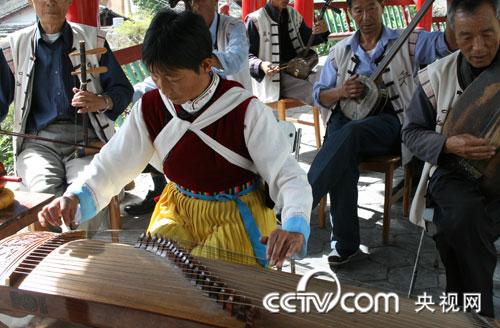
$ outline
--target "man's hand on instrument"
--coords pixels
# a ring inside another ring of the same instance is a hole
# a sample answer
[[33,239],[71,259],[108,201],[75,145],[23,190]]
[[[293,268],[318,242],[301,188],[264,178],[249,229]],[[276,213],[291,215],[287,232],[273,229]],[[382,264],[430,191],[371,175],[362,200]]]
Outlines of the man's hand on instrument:
[[312,33],[313,35],[322,34],[328,31],[328,28],[326,22],[323,20],[319,20],[315,22],[312,27]]
[[83,91],[74,87],[73,90],[74,94],[71,105],[76,108],[78,108],[78,113],[97,112],[109,109],[112,107],[112,101],[110,97],[106,95],[100,96],[88,91]]
[[359,75],[353,75],[347,80],[343,83],[341,90],[341,96],[342,98],[353,99],[362,97],[364,93],[364,85],[357,79]]
[[42,208],[42,209],[38,214],[38,219],[40,224],[45,227],[49,224],[53,226],[61,226],[62,224],[61,216],[68,228],[74,220],[79,200],[77,196],[62,196],[55,199],[50,203]]
[[491,158],[495,155],[496,151],[496,147],[489,144],[487,140],[473,136],[469,134],[462,134],[454,136],[447,138],[444,148],[444,152],[453,154],[457,155],[466,159],[478,160],[482,160]]
[[304,242],[304,235],[300,233],[292,232],[288,232],[280,229],[276,229],[267,237],[262,237],[261,240],[262,243],[267,244],[267,250],[266,255],[270,266],[274,266],[281,268],[285,260],[301,250]]
[[270,62],[266,61],[262,61],[260,65],[260,69],[265,73],[265,75],[271,76],[279,72],[279,67],[274,65]]

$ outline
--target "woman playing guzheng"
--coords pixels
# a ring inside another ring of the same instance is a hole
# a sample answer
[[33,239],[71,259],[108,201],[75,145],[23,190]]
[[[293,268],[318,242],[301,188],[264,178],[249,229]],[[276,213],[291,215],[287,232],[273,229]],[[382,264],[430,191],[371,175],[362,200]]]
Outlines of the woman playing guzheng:
[[[285,258],[295,254],[305,255],[309,231],[309,220],[312,201],[311,192],[305,173],[290,155],[286,140],[270,110],[237,82],[227,80],[211,72],[213,60],[210,33],[201,16],[188,12],[177,13],[165,9],[155,16],[145,36],[142,57],[159,89],[144,94],[125,123],[85,170],[80,181],[70,186],[64,195],[45,207],[39,214],[40,224],[62,225],[61,216],[67,224],[72,223],[79,203],[83,219],[90,218],[109,203],[110,199],[115,195],[150,162],[161,168],[170,181],[157,204],[148,228],[149,232],[189,244],[193,255],[220,259],[242,263],[281,266]],[[263,182],[268,184],[271,198],[282,207],[282,229],[276,229],[274,211],[266,205]],[[268,236],[267,247],[259,241]]]

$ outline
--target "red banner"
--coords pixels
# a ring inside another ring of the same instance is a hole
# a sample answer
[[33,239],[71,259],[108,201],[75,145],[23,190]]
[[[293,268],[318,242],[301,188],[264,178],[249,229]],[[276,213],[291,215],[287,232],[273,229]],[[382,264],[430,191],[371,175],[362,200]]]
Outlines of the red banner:
[[[432,6],[427,12],[423,18],[422,18],[417,26],[417,28],[426,29],[424,30],[430,31],[432,26]],[[423,5],[425,1],[426,0],[417,0],[416,2],[416,6],[417,10],[421,10],[420,9]]]
[[266,5],[266,0],[242,0],[242,20],[245,21],[246,16],[262,7]]
[[93,26],[98,26],[99,18],[99,0],[73,0],[68,10],[67,16],[67,20],[73,22]]
[[312,27],[312,24],[314,20],[313,11],[314,13],[314,1],[312,0],[295,0],[294,5],[295,10],[296,10],[303,16],[305,24],[309,27]]

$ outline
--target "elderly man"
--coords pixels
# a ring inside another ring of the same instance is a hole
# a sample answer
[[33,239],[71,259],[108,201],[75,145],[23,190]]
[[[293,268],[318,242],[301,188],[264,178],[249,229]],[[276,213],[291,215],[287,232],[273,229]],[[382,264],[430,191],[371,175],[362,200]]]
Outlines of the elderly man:
[[434,238],[446,270],[447,292],[459,294],[458,300],[461,304],[465,293],[481,293],[481,314],[493,317],[493,275],[497,259],[495,248],[493,242],[499,236],[494,224],[500,219],[500,201],[498,185],[495,192],[488,192],[481,187],[481,180],[470,176],[466,171],[462,171],[457,164],[460,158],[470,160],[487,160],[496,155],[496,148],[486,140],[470,134],[463,134],[444,136],[441,131],[448,114],[452,113],[463,92],[482,83],[487,83],[480,74],[499,70],[500,64],[499,46],[500,42],[500,24],[495,16],[496,6],[494,0],[455,0],[448,11],[448,20],[455,33],[456,41],[460,51],[429,66],[419,73],[419,84],[405,115],[405,122],[402,133],[403,141],[412,152],[426,163],[412,208],[411,219],[415,222],[421,220],[426,196],[434,209],[434,221],[437,226],[437,232]]
[[266,6],[248,15],[246,22],[250,46],[250,71],[254,93],[264,102],[273,102],[283,98],[291,98],[300,100],[307,104],[312,105],[312,86],[318,77],[318,73],[311,73],[306,80],[300,79],[281,71],[279,67],[285,65],[302,53],[311,35],[315,36],[312,45],[316,45],[327,41],[328,31],[325,21],[321,20],[314,23],[312,30],[306,26],[301,15],[288,5],[290,0],[270,0]]
[[[450,53],[447,45],[454,40],[447,29],[446,36],[440,32],[429,33],[415,30],[398,52],[382,75],[383,84],[387,90],[389,97],[387,104],[378,115],[350,121],[343,113],[342,100],[353,99],[363,96],[365,86],[359,81],[358,76],[369,76],[374,71],[386,52],[399,37],[402,31],[389,29],[382,24],[383,0],[347,0],[349,12],[359,29],[351,36],[338,43],[332,48],[319,81],[315,84],[313,94],[316,103],[321,109],[323,118],[327,125],[326,137],[323,145],[313,162],[308,175],[313,191],[315,205],[326,194],[330,192],[332,232],[331,252],[328,259],[331,266],[346,263],[358,250],[360,242],[357,209],[357,184],[359,177],[358,166],[363,157],[397,153],[400,146],[400,132],[403,113],[407,107],[414,89],[413,75],[420,67]],[[408,156],[404,156],[404,162],[408,161]]]
[[[87,132],[91,143],[106,143],[114,133],[114,121],[122,112],[130,102],[133,90],[109,48],[103,33],[97,29],[89,26],[66,22],[65,17],[72,0],[32,0],[32,4],[39,20],[36,24],[9,36],[0,53],[0,70],[2,79],[0,85],[0,97],[2,105],[0,109],[0,121],[5,118],[9,104],[15,100],[14,125],[15,131],[68,142],[81,143],[83,134],[82,113],[87,113],[91,124]],[[93,156],[86,156],[79,153],[79,147],[58,145],[25,138],[17,138],[14,145],[16,168],[17,174],[23,178],[23,182],[29,191],[52,193],[60,196],[68,185],[72,183],[83,167],[90,162]],[[68,56],[79,47],[79,41],[85,41],[88,49],[103,47],[107,48],[107,53],[100,56],[89,55],[87,66],[106,66],[109,72],[101,75],[89,74],[88,91],[79,91],[79,81],[70,74],[80,65],[79,56]],[[96,229],[100,226],[101,217],[81,228]]]

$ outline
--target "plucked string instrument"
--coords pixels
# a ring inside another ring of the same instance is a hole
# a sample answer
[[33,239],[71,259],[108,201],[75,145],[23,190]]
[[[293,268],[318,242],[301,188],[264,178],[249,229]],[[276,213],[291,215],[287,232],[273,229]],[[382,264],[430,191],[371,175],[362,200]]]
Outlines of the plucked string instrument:
[[[318,57],[317,53],[313,50],[311,48],[315,35],[311,34],[309,38],[306,46],[302,52],[296,57],[292,59],[286,64],[279,67],[279,71],[283,70],[287,73],[297,78],[305,79],[309,76],[313,69],[318,63]],[[326,0],[322,8],[321,9],[317,19],[322,20],[325,14],[326,10],[330,7],[332,0]],[[340,9],[332,8],[336,13],[340,13]]]
[[[28,313],[98,327],[323,327],[462,327],[491,327],[487,322],[462,313],[447,314],[426,312],[415,314],[415,305],[412,300],[400,299],[400,313],[346,313],[338,306],[325,315],[313,310],[309,313],[271,313],[264,308],[262,301],[265,295],[272,292],[286,293],[295,292],[300,276],[288,273],[208,259],[194,258],[187,249],[170,240],[143,234],[137,241],[134,247],[129,245],[82,239],[82,231],[59,234],[44,232],[18,234],[0,241],[0,311],[14,311],[20,314]],[[306,291],[321,293],[335,289],[331,281],[310,279]],[[341,292],[376,292],[344,284]]]
[[452,108],[439,109],[448,113],[444,122],[436,122],[443,126],[443,134],[448,137],[467,133],[477,137],[486,139],[489,143],[497,148],[496,154],[492,158],[484,160],[470,160],[462,158],[457,159],[456,164],[460,170],[473,179],[478,179],[482,188],[488,196],[495,197],[500,197],[500,94],[500,57],[497,56],[492,65],[482,72],[464,91],[459,97]]
[[[81,157],[88,156],[98,153],[104,144],[100,141],[89,143],[88,137],[89,119],[88,114],[84,113],[82,117],[83,133],[83,144],[67,142],[60,140],[42,137],[35,135],[4,130],[0,129],[0,135],[3,135],[41,141],[48,142],[55,144],[78,147],[78,149],[75,153],[75,157]],[[75,51],[70,53],[69,56],[76,56],[80,57],[80,64],[79,69],[71,73],[71,75],[80,77],[80,90],[86,91],[88,82],[87,75],[90,74],[94,75],[106,73],[108,70],[106,66],[93,67],[87,68],[87,55],[94,55],[98,56],[106,53],[108,49],[102,48],[86,49],[85,41],[80,41],[80,50]]]
[[381,77],[394,57],[405,43],[412,32],[428,10],[433,4],[434,0],[427,0],[410,23],[395,42],[391,46],[373,73],[369,77],[360,75],[358,79],[364,86],[364,93],[361,98],[353,99],[344,99],[340,101],[340,106],[344,115],[351,120],[358,120],[363,119],[369,116],[378,114],[385,106],[389,100],[387,90],[380,86]]

